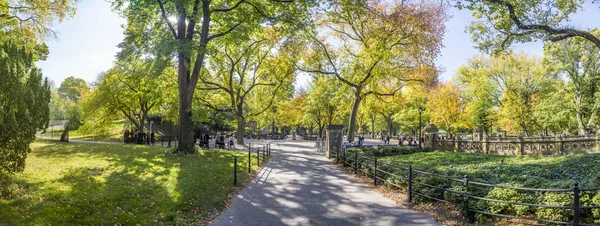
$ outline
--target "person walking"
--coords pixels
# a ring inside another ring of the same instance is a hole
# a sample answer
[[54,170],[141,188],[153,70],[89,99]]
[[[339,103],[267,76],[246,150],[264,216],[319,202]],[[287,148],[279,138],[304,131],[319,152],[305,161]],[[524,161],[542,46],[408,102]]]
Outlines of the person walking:
[[155,133],[153,130],[150,135],[150,137],[151,145],[154,146],[155,142]]
[[123,143],[124,141],[124,143],[128,143],[129,131],[130,130],[125,130],[124,135]]
[[233,146],[234,148],[234,139],[233,135],[230,135],[229,138],[229,142],[228,140],[229,144],[229,148],[230,150]]

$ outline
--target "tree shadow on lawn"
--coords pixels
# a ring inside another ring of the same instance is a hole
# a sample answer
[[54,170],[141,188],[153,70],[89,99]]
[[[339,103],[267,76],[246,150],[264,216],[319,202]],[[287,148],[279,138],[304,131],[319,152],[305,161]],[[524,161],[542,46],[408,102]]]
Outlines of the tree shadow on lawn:
[[[223,151],[201,151],[195,155],[165,155],[164,148],[143,146],[99,144],[69,144],[54,142],[42,142],[43,147],[35,149],[30,155],[48,164],[62,160],[58,165],[60,174],[50,180],[37,180],[25,176],[17,178],[17,183],[25,188],[22,195],[0,202],[0,210],[8,210],[5,214],[0,213],[0,219],[6,217],[11,224],[89,225],[106,224],[140,224],[144,225],[164,223],[173,224],[180,222],[198,222],[214,211],[224,208],[229,194],[237,190],[233,185],[233,156],[245,156],[240,154]],[[48,171],[53,166],[47,166]]]

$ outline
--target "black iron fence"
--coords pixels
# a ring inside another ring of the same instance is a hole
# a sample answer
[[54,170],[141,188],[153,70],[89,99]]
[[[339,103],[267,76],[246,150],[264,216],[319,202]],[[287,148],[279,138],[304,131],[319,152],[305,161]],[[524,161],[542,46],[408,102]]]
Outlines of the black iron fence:
[[[343,149],[332,153],[337,163],[341,163],[343,167],[352,167],[355,174],[362,173],[373,178],[373,185],[383,182],[388,185],[407,192],[407,202],[413,202],[414,198],[418,197],[450,204],[461,208],[464,216],[473,223],[476,214],[507,218],[527,220],[562,225],[599,225],[592,222],[582,222],[581,214],[584,212],[589,216],[592,211],[600,211],[600,206],[581,206],[581,198],[582,192],[599,192],[600,188],[580,188],[578,182],[574,183],[572,188],[564,189],[526,188],[491,184],[473,181],[466,175],[462,178],[457,178],[412,168],[412,164],[407,166],[378,160],[377,156],[368,156]],[[570,205],[553,205],[496,199],[483,197],[492,188],[497,188],[513,190],[521,192],[565,193],[572,197]],[[483,201],[497,204],[538,208],[569,210],[573,213],[569,221],[564,221],[538,218],[529,216],[494,213],[478,207],[477,201]],[[452,186],[440,187],[445,185],[426,183],[433,179],[441,180]],[[406,170],[404,176],[389,171]],[[428,175],[428,179],[422,178]]]
[[243,181],[248,176],[252,174],[252,164],[254,163],[258,166],[265,163],[267,159],[271,156],[271,143],[267,144],[260,147],[253,148],[251,143],[249,143],[248,148],[248,153],[247,157],[239,158],[234,156],[233,163],[234,164],[233,171],[233,185],[237,186],[239,181]]

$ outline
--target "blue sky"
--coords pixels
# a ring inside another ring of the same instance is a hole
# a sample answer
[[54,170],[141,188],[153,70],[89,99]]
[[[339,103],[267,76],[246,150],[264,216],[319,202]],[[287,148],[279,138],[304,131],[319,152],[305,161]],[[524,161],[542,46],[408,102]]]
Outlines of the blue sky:
[[83,0],[79,5],[76,15],[72,18],[60,24],[57,24],[52,28],[59,33],[57,40],[48,40],[48,44],[50,53],[46,61],[38,62],[36,65],[42,69],[44,75],[54,81],[57,88],[65,78],[71,76],[82,78],[89,82],[94,81],[99,73],[110,69],[115,55],[119,49],[115,46],[123,40],[123,35],[121,25],[127,21],[111,11],[110,3],[102,0]]
[[[75,17],[53,27],[59,34],[58,40],[48,40],[50,52],[48,60],[36,63],[43,70],[43,74],[55,82],[57,87],[68,75],[82,78],[88,82],[94,81],[99,73],[110,68],[118,49],[116,45],[123,40],[122,25],[127,22],[111,11],[110,3],[100,0],[83,0],[80,4]],[[446,69],[440,79],[444,81],[449,81],[458,67],[466,63],[469,58],[480,53],[473,47],[470,34],[464,32],[466,27],[473,18],[469,11],[460,11],[451,7],[450,12],[452,19],[446,23],[447,31],[444,38],[441,57],[437,60],[437,64]],[[600,13],[600,4],[593,4],[587,0],[583,10],[572,16],[570,24],[578,28],[600,28],[600,21],[598,17]],[[542,55],[543,45],[540,41],[512,46],[514,50],[536,55]],[[305,86],[308,76],[299,76],[298,85]]]

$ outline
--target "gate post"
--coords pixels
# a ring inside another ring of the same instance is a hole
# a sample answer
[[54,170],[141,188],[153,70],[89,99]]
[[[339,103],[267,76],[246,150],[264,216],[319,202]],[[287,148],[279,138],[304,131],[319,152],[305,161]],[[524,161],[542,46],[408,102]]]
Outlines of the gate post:
[[[326,149],[325,154],[327,158],[331,158],[332,156],[332,152],[336,150],[338,150],[338,152],[342,149],[342,131],[343,125],[329,125],[326,130]],[[339,153],[336,153],[336,155],[339,154]]]

